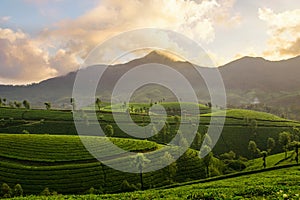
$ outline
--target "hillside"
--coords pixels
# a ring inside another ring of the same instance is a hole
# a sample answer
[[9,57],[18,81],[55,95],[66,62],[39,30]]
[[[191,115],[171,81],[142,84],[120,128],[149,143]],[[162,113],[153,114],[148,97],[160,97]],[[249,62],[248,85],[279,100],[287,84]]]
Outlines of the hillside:
[[[72,198],[81,199],[127,199],[131,200],[136,199],[178,199],[265,199],[269,200],[278,199],[299,199],[300,193],[299,186],[298,186],[300,179],[300,166],[291,166],[283,169],[264,170],[258,171],[251,174],[237,175],[232,178],[228,177],[203,181],[199,183],[192,182],[186,183],[182,186],[178,186],[170,189],[157,189],[151,190],[117,194],[93,195],[85,195],[55,196],[46,197],[50,200],[59,198],[70,199]],[[42,197],[34,196],[14,199],[24,200],[29,199],[39,199]]]
[[[111,168],[98,161],[86,150],[77,134],[71,111],[63,110],[50,110],[15,108],[1,108],[0,110],[1,117],[0,122],[0,184],[7,183],[11,188],[18,183],[22,185],[25,194],[40,194],[45,188],[63,194],[69,194],[100,193],[115,193],[138,190],[142,188],[140,174],[122,172]],[[143,173],[143,189],[157,188],[165,186],[176,187],[173,183],[188,185],[203,181],[208,182],[219,178],[225,179],[228,175],[218,177],[223,174],[230,173],[244,169],[248,170],[261,169],[261,159],[246,162],[244,157],[242,162],[239,156],[252,157],[247,147],[250,140],[254,140],[261,150],[266,150],[267,138],[271,137],[278,141],[278,134],[283,131],[290,131],[295,127],[300,127],[298,122],[284,119],[271,114],[249,110],[233,109],[211,113],[209,108],[199,103],[199,109],[205,111],[200,117],[199,132],[191,147],[174,163],[168,167],[153,172]],[[92,151],[105,163],[114,164],[124,169],[136,167],[136,156],[130,153],[147,152],[147,159],[149,163],[143,167],[151,168],[160,164],[169,158],[163,147],[176,148],[172,145],[165,146],[174,136],[177,132],[178,119],[172,114],[167,116],[167,123],[162,130],[154,136],[145,140],[137,140],[121,130],[115,122],[109,106],[105,105],[97,113],[98,120],[90,121],[87,126],[91,127],[100,125],[103,129],[110,124],[114,131],[113,136],[109,140],[120,148],[129,151],[125,153],[113,151],[104,142],[109,139],[93,135],[98,135],[92,132],[82,138],[90,145]],[[204,160],[199,158],[199,150],[211,118],[223,117],[227,113],[221,137],[213,149],[214,157],[210,160],[210,164],[206,165]],[[129,114],[138,125],[143,126],[150,122],[150,117],[144,111],[145,104],[132,103],[133,111]],[[221,160],[221,154],[234,150],[236,157],[232,162],[238,165],[231,167]],[[171,102],[164,102],[160,104],[175,114],[179,108],[177,103]],[[281,161],[277,155],[267,157],[267,167],[273,167],[275,160]],[[248,195],[248,188],[244,190],[226,194],[230,196],[235,195]],[[116,104],[116,108],[120,108],[120,112],[116,113],[121,117],[128,118],[128,114],[121,110],[122,105]],[[193,116],[178,118],[189,125],[193,120]],[[81,113],[88,119],[94,114],[88,109]],[[149,190],[149,194],[144,195],[157,195],[156,191],[161,191],[160,194],[169,190]],[[280,145],[276,145],[271,154],[282,152]],[[179,188],[170,198],[174,198],[183,193]],[[196,195],[195,199],[203,193],[184,193],[184,195]],[[218,196],[222,193],[214,193],[210,189],[207,193]],[[266,194],[274,196],[267,187]],[[261,191],[254,192],[265,194],[265,187]],[[197,182],[182,183],[193,179]],[[115,197],[107,195],[102,198],[110,198]],[[87,123],[83,118],[79,123]],[[204,181],[205,177],[215,177]],[[289,164],[287,160],[280,164]],[[142,193],[131,193],[136,196]],[[161,198],[170,195],[166,193]],[[125,196],[130,193],[121,193]]]
[[[250,154],[247,147],[250,140],[254,140],[260,149],[265,150],[267,139],[272,136],[277,142],[279,133],[283,131],[292,131],[292,127],[300,127],[300,123],[296,121],[287,120],[271,114],[247,110],[232,109],[226,111],[225,125],[220,138],[213,150],[216,156],[232,150],[239,155],[250,158]],[[71,135],[78,135],[73,121],[73,117],[70,111],[48,110],[32,110],[5,108],[0,108],[1,119],[0,124],[0,132],[4,133],[21,134],[26,130],[31,134]],[[103,107],[103,111],[97,113],[100,125],[103,129],[107,125],[112,125],[114,132],[114,137],[128,138],[130,136],[119,128],[115,123],[109,107]],[[164,144],[168,143],[176,135],[176,122],[173,116],[167,117],[168,126],[167,130],[168,134],[166,138],[161,131],[157,137],[148,138],[149,140]],[[225,115],[224,110],[219,112],[202,114],[200,118],[200,122],[198,131],[203,135],[206,131],[212,116],[219,117]],[[138,125],[143,126],[151,121],[149,116],[144,113],[132,113],[131,117]],[[170,103],[162,103],[167,107],[175,106],[176,109],[178,104]],[[135,108],[145,107],[145,104],[131,104]],[[98,126],[98,122],[91,121],[89,126]],[[277,153],[281,151],[280,147],[276,146],[273,153]],[[207,111],[207,108],[199,104],[200,109]],[[85,114],[87,118],[93,113],[86,112]],[[201,146],[197,145],[192,147],[199,150]],[[127,115],[120,113],[121,117],[127,118]],[[188,121],[193,119],[188,117],[186,120],[183,116],[183,120]],[[89,133],[94,136],[97,133]],[[127,125],[132,127],[132,124]]]
[[[38,194],[43,191],[46,187],[57,192],[65,194],[83,194],[92,187],[103,192],[108,193],[123,192],[122,184],[125,180],[132,184],[136,184],[132,188],[139,188],[139,174],[129,173],[122,172],[108,167],[92,157],[81,143],[78,136],[27,135],[22,135],[0,134],[0,183],[6,183],[12,186],[18,183],[22,185],[25,194]],[[145,188],[157,187],[167,185],[174,181],[181,182],[190,179],[197,179],[205,177],[204,166],[196,151],[192,150],[188,150],[181,158],[176,161],[176,170],[172,177],[169,177],[165,168],[160,170],[143,174],[144,184]],[[125,150],[137,152],[150,152],[160,147],[156,143],[147,141],[111,138],[112,142]],[[125,155],[122,154],[111,157],[102,157],[106,162],[118,164],[128,168],[134,167],[134,158],[131,154]],[[94,137],[83,138],[103,154],[111,154],[109,148],[96,148],[106,138]],[[152,159],[151,154],[149,154],[150,162]],[[150,165],[155,165],[155,162]]]
[[[299,99],[300,89],[299,90],[300,80],[298,75],[300,72],[299,64],[300,56],[292,59],[274,62],[268,61],[261,58],[244,57],[219,68],[222,75],[227,92],[228,104],[233,105],[250,104],[256,97],[263,104],[277,108],[279,106],[285,109],[294,108],[291,113],[298,108],[297,103]],[[76,72],[72,72],[67,75],[46,80],[40,83],[26,86],[0,86],[0,97],[7,98],[7,102],[17,100],[28,99],[35,106],[43,106],[44,102],[48,101],[52,102],[54,107],[66,108],[70,108],[69,104]],[[124,64],[115,65],[108,68],[100,82],[101,86],[97,91],[97,95],[103,99],[108,100],[113,87],[117,80],[127,71],[136,66],[150,62],[154,62],[170,66],[177,70],[187,78],[193,86],[200,100],[204,102],[209,101],[209,96],[203,80],[195,71],[190,63],[184,62],[175,62],[164,56],[155,52],[153,52],[142,58],[137,59]],[[155,85],[149,85],[139,89],[133,98],[134,102],[149,102],[150,99],[157,101],[163,98],[174,101],[175,97],[169,90]],[[94,66],[88,68],[89,73],[97,73],[97,67],[104,67],[102,66]],[[204,71],[212,69],[200,67],[199,69]]]
[[[294,164],[295,162],[295,155],[296,157],[295,151],[291,151],[287,153],[287,158],[285,158],[285,153],[280,153],[272,155],[267,156],[266,161],[266,167],[273,167],[287,165]],[[262,169],[263,167],[263,162],[262,158],[255,158],[257,159],[249,160],[246,165],[247,166],[245,170],[248,171]]]

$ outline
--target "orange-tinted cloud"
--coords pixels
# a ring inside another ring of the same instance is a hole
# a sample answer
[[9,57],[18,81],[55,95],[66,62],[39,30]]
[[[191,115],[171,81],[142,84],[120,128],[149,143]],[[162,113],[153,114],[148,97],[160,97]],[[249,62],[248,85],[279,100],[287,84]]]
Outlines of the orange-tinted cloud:
[[288,58],[300,55],[300,9],[293,10],[287,11],[280,13],[274,13],[274,11],[270,9],[259,9],[259,18],[267,23],[268,27],[268,34],[270,37],[268,41],[268,49],[263,53],[266,57],[275,60],[277,59]]
[[50,68],[47,62],[47,54],[33,41],[25,34],[20,30],[15,32],[9,29],[0,29],[0,72],[1,70],[0,77],[1,82],[9,82],[17,84],[39,81],[39,80],[51,77],[55,75],[56,71]]
[[222,21],[230,20],[234,21],[237,17],[230,14],[230,9],[236,1],[232,0],[221,1],[211,0],[198,1],[186,0],[142,0],[138,1],[132,0],[125,1],[117,0],[103,0],[100,4],[85,14],[76,19],[62,21],[57,23],[55,29],[47,30],[42,34],[46,38],[53,38],[53,40],[58,40],[69,41],[67,47],[73,52],[79,52],[83,57],[94,47],[101,42],[118,33],[138,28],[153,27],[169,29],[177,31],[192,38],[197,41],[208,43],[214,40],[215,34],[215,26]]
[[[15,83],[34,82],[58,75],[62,75],[78,68],[78,60],[85,58],[88,53],[97,45],[112,36],[125,31],[140,28],[152,27],[170,29],[181,33],[199,42],[209,43],[213,41],[215,36],[215,27],[226,21],[230,21],[233,23],[238,23],[238,16],[232,15],[231,8],[235,1],[233,0],[205,0],[201,1],[185,0],[130,0],[126,1],[118,0],[103,0],[95,7],[76,19],[70,19],[62,20],[42,31],[36,38],[32,38],[21,31],[16,31],[8,30],[9,34],[0,33],[6,37],[1,40],[1,48],[0,52],[1,70],[0,80],[10,80]],[[24,0],[30,3],[34,3],[38,5],[51,2],[47,0]],[[166,36],[154,36],[158,43],[163,42],[168,42]],[[171,42],[169,50],[181,48]],[[125,41],[119,44],[120,48],[130,45]],[[139,39],[143,40],[142,34]]]

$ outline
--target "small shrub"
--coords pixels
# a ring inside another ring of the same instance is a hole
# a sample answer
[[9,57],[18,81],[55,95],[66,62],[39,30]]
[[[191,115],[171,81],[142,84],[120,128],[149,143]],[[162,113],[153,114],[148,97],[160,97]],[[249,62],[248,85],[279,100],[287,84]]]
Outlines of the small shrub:
[[90,194],[95,194],[96,193],[96,189],[95,191],[94,187],[91,187],[88,191],[87,193]]
[[127,180],[124,180],[121,185],[121,191],[124,192],[131,192],[137,190],[136,186],[132,185],[134,184],[129,184]]
[[23,130],[22,133],[25,134],[29,134],[31,133],[27,130]]
[[3,183],[1,187],[1,196],[5,198],[10,198],[12,195],[12,191],[8,184],[4,183]]
[[49,190],[50,189],[46,187],[40,194],[40,195],[45,196],[50,196],[51,194]]
[[14,187],[13,191],[13,195],[16,197],[23,196],[23,190],[20,184],[16,184]]

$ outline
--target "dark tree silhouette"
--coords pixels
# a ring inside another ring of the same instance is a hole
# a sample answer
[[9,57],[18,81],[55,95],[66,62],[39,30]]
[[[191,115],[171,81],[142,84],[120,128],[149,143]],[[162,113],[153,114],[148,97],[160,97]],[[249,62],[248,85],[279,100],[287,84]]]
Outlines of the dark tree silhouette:
[[266,168],[266,158],[268,154],[266,151],[264,151],[260,154],[262,154],[263,163],[263,167]]
[[137,169],[139,170],[140,176],[141,189],[143,190],[144,189],[143,178],[143,168],[144,168],[146,164],[150,162],[150,160],[145,157],[144,154],[140,153],[138,153],[135,158],[134,162]]
[[276,144],[274,139],[269,137],[267,140],[267,148],[269,155],[271,152],[274,148]]
[[101,104],[102,102],[98,97],[95,102],[97,106],[99,111],[100,111],[101,107]]
[[279,135],[279,143],[282,147],[282,148],[285,152],[285,158],[287,158],[287,154],[288,146],[291,141],[291,136],[289,132],[283,131],[285,132],[281,132]]
[[49,102],[45,102],[44,104],[46,108],[46,110],[50,110],[51,108],[51,103]]
[[26,100],[24,100],[23,103],[24,108],[29,109],[30,109],[30,103]]

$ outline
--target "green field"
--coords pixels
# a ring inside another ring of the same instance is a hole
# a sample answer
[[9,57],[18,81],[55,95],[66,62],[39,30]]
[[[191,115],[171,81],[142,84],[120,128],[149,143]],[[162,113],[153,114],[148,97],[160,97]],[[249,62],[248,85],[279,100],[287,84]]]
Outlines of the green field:
[[[139,175],[117,171],[100,163],[99,161],[92,157],[82,144],[78,136],[35,135],[21,134],[23,135],[4,134],[0,134],[0,183],[6,183],[12,186],[18,183],[22,185],[24,190],[25,194],[38,194],[46,187],[57,192],[67,194],[73,194],[84,193],[92,187],[99,189],[108,193],[121,191],[121,185],[124,180],[136,185],[139,181]],[[145,188],[157,187],[170,184],[170,181],[182,182],[183,181],[197,179],[205,177],[204,167],[196,151],[192,150],[188,150],[176,163],[177,169],[172,180],[167,181],[169,179],[165,173],[166,168],[154,172],[144,173],[144,180]],[[125,150],[133,152],[150,152],[159,149],[161,145],[148,141],[112,138],[110,140],[116,145]],[[114,153],[108,148],[102,145],[105,139],[100,137],[87,136],[83,138],[94,148],[94,153],[100,150],[102,154],[108,155]],[[134,167],[132,164],[134,159],[132,156],[122,155],[110,157],[101,157],[111,163],[120,163],[125,167]],[[149,158],[151,161],[151,154]]]
[[117,199],[115,200],[124,199],[142,199],[146,200],[159,199],[195,199],[242,199],[267,199],[271,200],[276,199],[293,199],[297,200],[300,199],[300,190],[299,186],[300,178],[300,166],[295,166],[282,169],[276,169],[269,171],[259,171],[252,174],[238,175],[232,178],[225,177],[218,180],[213,179],[196,183],[192,182],[186,183],[182,186],[174,186],[174,188],[166,189],[156,189],[127,193],[114,194],[96,195],[78,195],[60,196],[62,195],[43,197],[31,196],[23,198],[14,198],[17,199],[50,199]]
[[[225,126],[223,128],[222,134],[217,144],[213,150],[217,155],[233,150],[239,155],[250,158],[247,147],[249,140],[254,140],[260,149],[266,149],[266,140],[271,137],[278,141],[278,134],[283,131],[291,131],[293,127],[300,127],[298,122],[285,119],[279,117],[271,114],[247,110],[237,110],[233,109],[226,112]],[[45,110],[28,110],[22,109],[0,108],[0,132],[5,133],[22,134],[25,129],[31,134],[43,134],[66,135],[78,135],[74,124],[71,111]],[[114,129],[114,137],[127,138],[133,138],[124,132],[116,125],[111,112],[97,112],[100,126],[103,128],[108,124],[112,125]],[[199,128],[198,130],[201,134],[205,134],[212,115],[217,118],[225,115],[224,110],[219,112],[202,114],[200,118]],[[171,140],[177,132],[176,123],[172,115],[167,118],[169,125],[169,137],[168,141],[162,141],[157,137],[149,138],[149,140],[164,144]],[[134,121],[141,126],[147,125],[150,121],[149,116],[144,113],[132,113],[131,116]],[[129,117],[125,114],[119,113],[119,117],[123,117],[125,121]],[[188,119],[183,118],[182,120],[188,122],[193,121],[193,117],[188,117]],[[277,153],[281,151],[280,147],[276,146],[273,153]],[[170,106],[179,106],[175,103],[161,103]],[[143,107],[149,104],[132,104],[135,106]],[[85,114],[88,119],[91,114],[88,110]],[[91,126],[96,124],[97,126],[98,122],[90,121]],[[200,104],[198,108],[207,108]],[[132,124],[128,124],[129,130]]]
[[[287,158],[285,158],[285,153],[282,153],[271,155],[266,158],[266,166],[269,167],[274,167],[278,166],[287,165],[295,163],[295,153],[294,151],[290,151],[287,155]],[[247,168],[245,170],[249,171],[253,170],[262,169],[263,167],[263,162],[262,158],[256,158],[258,159],[249,160],[246,165],[247,165]]]
[[[91,193],[91,188],[95,189],[96,193],[116,193],[141,189],[140,176],[136,174],[121,172],[106,166],[93,157],[85,148],[77,134],[71,111],[51,110],[31,110],[8,108],[0,108],[0,184],[7,183],[11,188],[18,183],[22,185],[25,195],[39,194],[46,188],[61,194],[78,194]],[[226,111],[225,123],[221,136],[213,150],[214,155],[207,170],[203,160],[198,157],[200,145],[191,145],[195,149],[190,149],[176,161],[172,176],[168,167],[152,172],[142,174],[144,189],[157,188],[177,183],[176,188],[161,190],[150,190],[146,192],[124,193],[117,195],[91,196],[91,198],[119,198],[128,199],[140,198],[149,199],[163,197],[171,199],[181,198],[200,199],[211,196],[231,198],[235,196],[247,197],[251,193],[260,192],[270,199],[278,194],[277,187],[271,189],[267,188],[262,188],[258,190],[247,188],[252,187],[250,182],[246,184],[244,189],[235,189],[235,185],[228,182],[224,174],[236,172],[241,170],[248,171],[262,169],[262,158],[246,161],[240,161],[239,156],[251,158],[251,154],[248,149],[249,140],[254,140],[261,151],[267,150],[267,140],[270,136],[276,140],[276,146],[272,150],[272,155],[267,156],[267,168],[276,167],[295,163],[294,156],[294,151],[290,151],[286,160],[283,154],[275,154],[283,151],[282,147],[277,144],[279,132],[291,131],[296,127],[300,127],[298,122],[281,118],[271,114],[247,110],[232,109]],[[133,137],[124,132],[117,126],[111,113],[111,107],[105,105],[97,114],[98,119],[89,121],[93,113],[88,110],[77,113],[79,117],[78,123],[86,124],[90,127],[112,125],[114,132],[113,137],[107,138],[96,136],[98,134],[92,131],[83,137],[93,152],[102,156],[97,158],[112,164],[117,164],[123,168],[134,168],[134,158],[131,154],[114,152],[106,146],[108,140],[119,147],[129,152],[149,152],[148,159],[153,160],[153,151],[160,151],[177,133],[178,123],[175,116],[178,112],[179,107],[178,103],[161,103],[168,111],[166,130],[158,132],[157,136],[142,140]],[[212,114],[207,106],[199,105],[201,113],[198,131],[203,139],[209,125],[211,118],[217,119],[225,116],[225,111],[218,111]],[[130,112],[130,116],[136,124],[143,127],[150,122],[150,116],[144,111],[148,104],[130,104],[138,112]],[[235,160],[229,162],[237,165],[232,167],[218,159],[220,155],[233,150],[236,154]],[[225,180],[219,181],[220,193],[209,181],[205,180],[208,174],[212,177],[220,177]],[[120,109],[117,115],[124,121],[121,123],[127,123],[128,114],[123,111],[121,105],[114,105]],[[184,123],[193,125],[194,117],[190,115],[178,119]],[[192,180],[206,182],[196,185],[177,187],[181,183],[189,185],[196,182],[185,183]],[[124,181],[129,183],[130,188],[124,189]],[[76,198],[87,198],[90,196],[76,196]],[[159,163],[151,162],[150,166],[154,166]],[[162,150],[160,159],[164,159]],[[231,185],[226,189],[224,184]],[[133,125],[129,123],[129,130]],[[254,174],[249,177],[258,177]],[[194,191],[193,187],[200,188]],[[225,196],[221,196],[222,190]],[[264,172],[263,175],[271,172]]]

